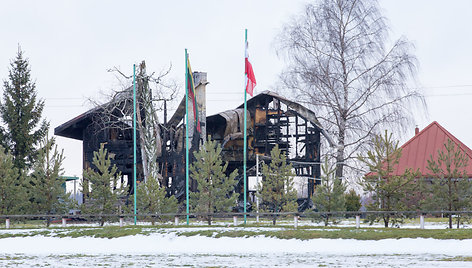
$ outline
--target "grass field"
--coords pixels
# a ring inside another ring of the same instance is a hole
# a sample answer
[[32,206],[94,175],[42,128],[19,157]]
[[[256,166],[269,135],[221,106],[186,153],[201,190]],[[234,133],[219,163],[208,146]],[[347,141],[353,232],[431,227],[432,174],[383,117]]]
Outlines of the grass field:
[[272,237],[282,239],[296,239],[305,240],[321,238],[332,239],[346,239],[369,240],[410,238],[459,239],[457,240],[472,239],[472,229],[429,229],[395,228],[361,228],[357,229],[352,227],[323,227],[301,226],[296,229],[290,226],[265,226],[250,225],[235,227],[199,226],[188,226],[184,225],[178,226],[167,225],[159,226],[129,226],[121,227],[115,226],[95,227],[89,226],[60,228],[62,227],[38,228],[30,228],[26,227],[10,229],[4,229],[0,231],[0,238],[37,236],[56,237],[69,237],[73,238],[80,237],[113,238],[137,235],[137,234],[146,235],[153,233],[163,233],[174,232],[176,235],[189,237],[194,236],[201,236],[217,238],[224,237],[254,237],[259,236]]

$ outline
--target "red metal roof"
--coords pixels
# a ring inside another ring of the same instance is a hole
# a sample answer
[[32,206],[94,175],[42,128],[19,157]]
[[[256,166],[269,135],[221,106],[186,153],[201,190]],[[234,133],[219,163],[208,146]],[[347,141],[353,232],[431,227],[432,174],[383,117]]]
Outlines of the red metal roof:
[[407,168],[411,168],[414,170],[420,169],[419,170],[423,176],[428,176],[431,172],[427,169],[428,163],[427,161],[432,155],[433,159],[437,159],[438,150],[444,150],[444,145],[447,141],[449,139],[459,146],[462,151],[469,157],[469,164],[466,169],[469,178],[472,177],[472,150],[464,144],[439,124],[438,122],[434,121],[429,125],[400,147],[402,148],[402,155],[393,175],[402,175]]

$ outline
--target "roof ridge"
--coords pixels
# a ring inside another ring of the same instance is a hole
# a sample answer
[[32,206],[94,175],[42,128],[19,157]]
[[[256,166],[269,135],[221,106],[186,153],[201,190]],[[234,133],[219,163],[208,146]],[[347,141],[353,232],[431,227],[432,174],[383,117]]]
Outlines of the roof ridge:
[[431,123],[423,129],[416,134],[406,142],[399,148],[403,148],[402,149],[405,147],[414,140],[418,138],[420,138],[418,137],[424,133],[435,124],[439,125],[440,124],[436,121],[434,121]]
[[472,150],[466,145],[441,125],[435,121],[433,123],[435,122],[441,130],[445,132],[445,133],[452,141],[456,143],[456,145],[459,145],[459,148],[465,153],[472,159]]
[[436,121],[433,121],[427,126],[416,134],[401,146],[400,148],[404,149],[406,147],[412,142],[428,131],[432,126],[436,125],[440,130],[444,132],[446,136],[450,139],[457,145],[459,145],[459,147],[463,152],[467,154],[468,157],[472,159],[472,149],[471,149],[460,140],[451,133],[440,124]]

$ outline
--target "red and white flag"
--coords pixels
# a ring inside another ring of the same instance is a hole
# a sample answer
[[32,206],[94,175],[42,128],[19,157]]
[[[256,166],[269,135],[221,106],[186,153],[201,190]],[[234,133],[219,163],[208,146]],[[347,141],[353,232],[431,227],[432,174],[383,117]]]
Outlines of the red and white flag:
[[252,66],[250,62],[249,62],[248,43],[246,40],[245,53],[245,64],[246,84],[246,92],[252,96],[253,96],[253,91],[256,85],[256,81]]

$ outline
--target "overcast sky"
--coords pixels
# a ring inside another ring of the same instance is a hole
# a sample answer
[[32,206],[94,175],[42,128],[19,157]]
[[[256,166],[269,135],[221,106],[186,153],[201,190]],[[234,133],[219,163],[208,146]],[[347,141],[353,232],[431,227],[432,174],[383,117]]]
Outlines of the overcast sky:
[[[211,114],[238,106],[243,100],[243,84],[244,28],[248,29],[251,59],[257,80],[256,92],[277,88],[277,77],[284,65],[275,53],[274,38],[284,24],[299,13],[308,1],[304,0],[213,1],[207,0],[193,1],[24,1],[2,1],[0,11],[0,79],[7,79],[9,61],[15,57],[19,43],[30,61],[32,76],[36,81],[38,95],[46,101],[44,115],[51,123],[51,130],[87,110],[91,107],[87,99],[100,97],[99,91],[106,91],[117,86],[116,78],[106,70],[115,66],[128,74],[132,74],[132,65],[146,59],[148,71],[160,71],[172,64],[170,77],[184,85],[184,49],[188,48],[193,71],[208,72],[207,113]],[[381,0],[380,4],[384,14],[389,20],[391,41],[405,35],[415,46],[419,64],[417,86],[423,87],[429,109],[418,113],[417,124],[421,130],[433,121],[437,121],[468,146],[472,148],[472,127],[468,122],[472,97],[472,31],[470,25],[472,1],[462,0],[441,1],[423,0]],[[81,176],[82,160],[82,149],[80,141],[57,137],[57,144],[65,150],[66,159],[64,165],[66,176]],[[415,134],[413,129],[402,138],[402,143]]]

